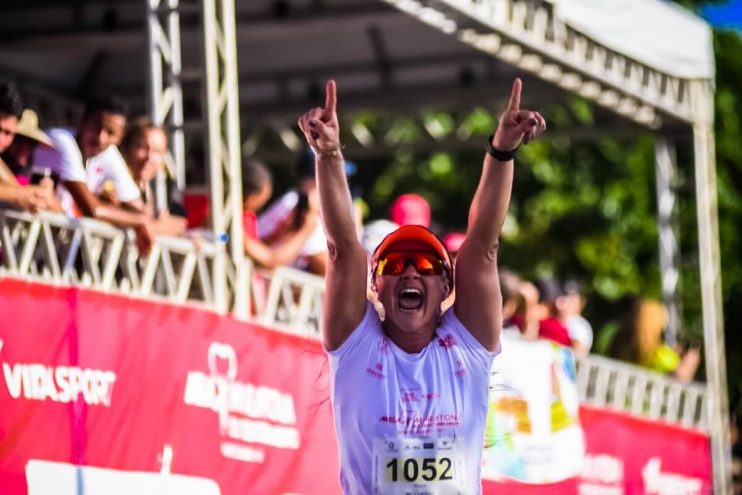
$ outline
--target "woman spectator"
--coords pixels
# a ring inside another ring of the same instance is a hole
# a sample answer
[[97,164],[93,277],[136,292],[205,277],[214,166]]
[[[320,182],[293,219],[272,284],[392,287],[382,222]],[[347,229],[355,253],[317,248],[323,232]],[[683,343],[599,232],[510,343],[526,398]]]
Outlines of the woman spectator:
[[700,350],[692,347],[681,355],[675,350],[662,342],[662,333],[667,323],[668,318],[667,311],[661,303],[651,300],[637,300],[632,301],[630,309],[624,318],[614,337],[608,352],[611,357],[634,363],[659,372],[671,374],[681,381],[690,382],[694,376],[700,361]]
[[[151,182],[163,168],[167,147],[167,137],[162,127],[156,125],[147,117],[139,117],[130,124],[122,141],[120,149],[132,176],[141,192],[141,201],[134,205],[155,221],[153,225],[155,233],[162,235],[178,235],[184,232],[186,225],[186,219],[182,216],[169,213],[175,209],[172,204],[168,209],[157,212],[155,205],[154,194]],[[105,192],[110,195],[112,191],[104,186]],[[185,211],[182,207],[178,207],[181,213]],[[114,201],[116,197],[108,197]]]
[[273,187],[272,177],[266,166],[262,162],[252,159],[242,171],[244,247],[245,252],[255,263],[261,267],[270,269],[291,264],[300,255],[303,246],[319,225],[319,208],[316,189],[312,190],[307,196],[307,207],[302,211],[294,210],[291,215],[284,219],[284,225],[279,228],[285,233],[280,239],[269,244],[260,239],[257,214],[271,198]]

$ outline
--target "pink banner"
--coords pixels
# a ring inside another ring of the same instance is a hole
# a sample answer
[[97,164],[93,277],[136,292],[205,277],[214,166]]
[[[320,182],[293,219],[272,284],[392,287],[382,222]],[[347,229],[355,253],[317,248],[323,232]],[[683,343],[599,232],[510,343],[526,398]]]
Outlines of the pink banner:
[[707,495],[713,492],[709,437],[700,432],[660,422],[641,419],[622,413],[581,406],[580,416],[587,443],[587,454],[583,467],[579,494],[584,495],[670,495]]
[[32,459],[147,473],[177,473],[216,481],[222,494],[339,494],[337,453],[330,409],[326,359],[319,344],[185,307],[136,300],[73,288],[57,288],[5,279],[0,281],[0,356],[3,378],[0,384],[0,481],[3,494],[27,494],[26,465]]
[[547,485],[529,485],[515,482],[505,483],[484,482],[484,493],[493,495],[505,492],[509,495],[538,495],[547,493],[551,495],[708,495],[713,493],[709,440],[707,436],[697,431],[678,427],[660,422],[644,420],[621,413],[582,405],[580,409],[580,418],[587,444],[587,450],[580,478]]
[[[94,487],[110,485],[130,487],[128,493],[271,494],[339,494],[338,460],[330,408],[327,361],[318,343],[190,308],[138,300],[74,288],[62,288],[0,278],[0,485],[3,495],[103,493]],[[588,451],[581,478],[546,486],[484,482],[484,493],[535,494],[625,495],[642,494],[707,494],[712,490],[708,438],[701,433],[585,406],[579,409]]]

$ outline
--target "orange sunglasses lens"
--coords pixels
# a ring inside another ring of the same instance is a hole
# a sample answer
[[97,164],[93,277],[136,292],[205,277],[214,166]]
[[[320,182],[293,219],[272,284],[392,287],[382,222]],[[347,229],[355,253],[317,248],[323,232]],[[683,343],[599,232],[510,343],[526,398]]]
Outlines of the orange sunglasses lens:
[[442,260],[433,254],[425,253],[390,253],[382,258],[378,263],[376,272],[378,276],[385,275],[391,275],[396,276],[401,274],[405,269],[408,264],[412,264],[421,275],[437,275],[443,273],[444,266]]

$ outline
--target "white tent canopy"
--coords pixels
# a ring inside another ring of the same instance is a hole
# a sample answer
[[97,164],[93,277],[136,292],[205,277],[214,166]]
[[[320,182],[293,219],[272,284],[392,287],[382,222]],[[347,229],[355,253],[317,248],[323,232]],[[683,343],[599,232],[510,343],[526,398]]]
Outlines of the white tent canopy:
[[565,23],[603,45],[667,74],[686,79],[712,79],[714,75],[712,29],[705,21],[673,3],[656,0],[553,0],[555,15]]

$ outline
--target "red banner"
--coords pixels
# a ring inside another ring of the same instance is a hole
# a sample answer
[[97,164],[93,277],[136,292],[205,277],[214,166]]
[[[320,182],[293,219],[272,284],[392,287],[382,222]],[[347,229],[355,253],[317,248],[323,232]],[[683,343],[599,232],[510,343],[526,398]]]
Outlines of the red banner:
[[707,436],[697,431],[633,417],[626,414],[582,405],[580,409],[580,419],[585,434],[587,451],[580,478],[547,485],[530,485],[519,483],[498,483],[484,481],[484,493],[493,495],[505,492],[509,495],[539,495],[547,493],[551,495],[707,495],[713,493],[709,440]]
[[[138,300],[74,288],[60,288],[0,278],[0,485],[3,495],[105,493],[104,486],[129,487],[127,493],[150,494],[332,494],[339,493],[337,454],[329,401],[327,360],[318,343],[190,308]],[[586,435],[587,455],[582,478],[548,486],[484,482],[485,493],[534,494],[626,495],[643,494],[707,494],[712,490],[708,438],[698,432],[582,406],[579,414]]]
[[583,467],[579,494],[586,495],[706,495],[713,492],[710,446],[708,436],[696,431],[659,422],[641,419],[622,413],[581,406],[580,417],[587,441],[587,454]]
[[0,279],[0,360],[3,376],[0,388],[0,479],[3,494],[27,494],[26,465],[32,459],[156,474],[177,473],[216,481],[222,494],[339,494],[338,463],[330,411],[327,361],[319,344],[189,308],[142,301],[73,288],[59,288]]

